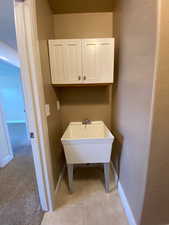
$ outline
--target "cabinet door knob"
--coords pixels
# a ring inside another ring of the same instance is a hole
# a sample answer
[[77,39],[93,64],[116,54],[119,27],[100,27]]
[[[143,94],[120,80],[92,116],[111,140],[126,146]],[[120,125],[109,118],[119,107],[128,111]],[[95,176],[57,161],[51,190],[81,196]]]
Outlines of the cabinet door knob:
[[84,76],[83,79],[86,80],[86,76]]
[[78,80],[81,80],[81,76],[78,76]]

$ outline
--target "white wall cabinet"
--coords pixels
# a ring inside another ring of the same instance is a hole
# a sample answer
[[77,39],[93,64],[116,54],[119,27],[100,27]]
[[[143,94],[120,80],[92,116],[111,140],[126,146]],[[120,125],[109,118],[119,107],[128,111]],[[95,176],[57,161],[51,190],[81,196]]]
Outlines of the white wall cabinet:
[[86,84],[113,83],[114,63],[114,38],[106,38],[104,39],[68,39],[60,40],[62,39],[54,40],[49,40],[49,47],[50,63],[51,69],[52,83],[57,85],[72,84]]

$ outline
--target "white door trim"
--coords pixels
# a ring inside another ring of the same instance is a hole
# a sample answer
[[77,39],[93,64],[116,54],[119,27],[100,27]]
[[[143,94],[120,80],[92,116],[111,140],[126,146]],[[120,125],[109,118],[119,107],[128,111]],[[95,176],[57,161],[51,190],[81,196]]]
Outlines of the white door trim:
[[45,111],[45,101],[43,85],[41,66],[39,48],[39,44],[37,31],[36,10],[35,0],[27,0],[23,2],[15,2],[14,4],[15,20],[17,37],[17,41],[19,54],[21,65],[21,77],[23,86],[23,90],[25,98],[25,104],[27,115],[27,122],[29,129],[29,131],[34,133],[35,138],[31,140],[33,154],[37,181],[41,205],[43,210],[48,211],[54,210],[56,204],[55,200],[55,196],[52,170],[51,165],[51,161],[49,141],[47,122]]
[[[6,166],[13,158],[13,152],[9,136],[9,134],[6,122],[5,123],[5,118],[4,113],[2,109],[1,102],[0,105],[0,138],[4,137],[4,138],[5,143],[2,145],[6,147],[4,149],[0,149],[0,168],[2,168]],[[2,147],[1,145],[0,148]],[[4,153],[6,154],[3,154]]]

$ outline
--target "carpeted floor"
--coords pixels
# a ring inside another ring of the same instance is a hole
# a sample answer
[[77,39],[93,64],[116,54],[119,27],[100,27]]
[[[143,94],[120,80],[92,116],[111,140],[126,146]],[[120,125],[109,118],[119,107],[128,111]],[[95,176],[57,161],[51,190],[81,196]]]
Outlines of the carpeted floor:
[[4,168],[0,168],[0,225],[40,225],[43,215],[40,205],[37,191],[35,174],[32,153],[31,147],[27,145],[14,149],[15,158]]

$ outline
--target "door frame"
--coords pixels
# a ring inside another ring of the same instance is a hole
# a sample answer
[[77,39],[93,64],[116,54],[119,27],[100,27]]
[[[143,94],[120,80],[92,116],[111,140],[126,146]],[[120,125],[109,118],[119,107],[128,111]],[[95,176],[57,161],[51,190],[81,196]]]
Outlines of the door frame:
[[21,67],[21,78],[22,82],[25,101],[25,105],[26,111],[28,128],[30,133],[33,133],[34,138],[31,138],[31,142],[34,161],[36,177],[40,200],[41,206],[44,211],[53,211],[56,205],[55,194],[55,190],[52,171],[50,149],[48,130],[46,113],[45,108],[45,99],[41,67],[39,46],[37,26],[36,9],[36,4],[35,0],[14,0],[14,9],[17,43]]

